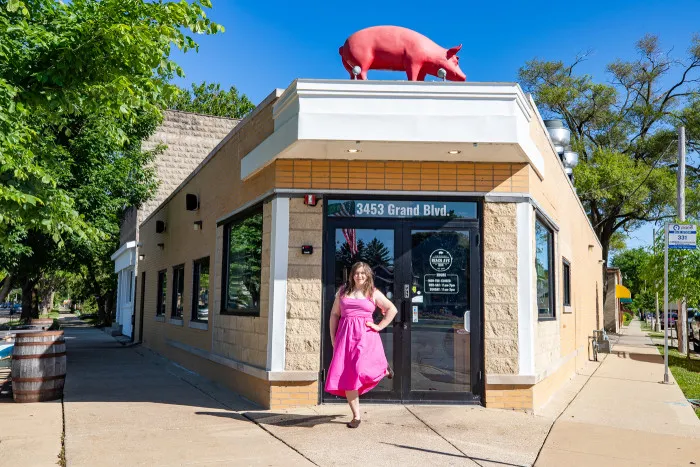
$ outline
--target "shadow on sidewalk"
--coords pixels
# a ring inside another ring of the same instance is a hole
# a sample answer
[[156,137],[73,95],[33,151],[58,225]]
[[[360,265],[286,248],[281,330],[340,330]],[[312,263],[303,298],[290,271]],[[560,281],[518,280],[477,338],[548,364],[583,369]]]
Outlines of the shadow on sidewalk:
[[105,332],[90,326],[84,326],[80,319],[63,319],[67,351],[67,369],[64,399],[65,403],[105,403],[128,404],[118,411],[125,412],[143,410],[155,414],[156,407],[149,404],[189,407],[201,410],[255,410],[259,406],[244,399],[240,395],[221,387],[201,376],[141,346],[125,347]]
[[[327,424],[338,424],[345,425],[344,421],[335,421],[339,418],[346,418],[342,415],[311,415],[259,412],[247,412],[242,415],[256,422],[256,423],[281,427],[291,427],[312,428],[318,425]],[[223,415],[214,413],[210,415],[220,416]]]
[[663,357],[660,355],[632,353],[624,351],[619,351],[617,352],[613,352],[618,358],[629,359],[636,361],[648,363],[657,363],[655,364],[663,363]]

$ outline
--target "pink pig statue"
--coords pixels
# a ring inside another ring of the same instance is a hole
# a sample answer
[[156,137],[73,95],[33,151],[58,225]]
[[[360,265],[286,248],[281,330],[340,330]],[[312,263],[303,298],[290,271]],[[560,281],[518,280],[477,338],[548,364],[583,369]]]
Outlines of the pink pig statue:
[[427,74],[438,76],[438,69],[443,68],[446,72],[446,79],[452,81],[466,81],[466,77],[459,66],[459,58],[456,54],[461,49],[461,45],[448,49],[444,49],[422,34],[406,28],[394,26],[375,26],[358,31],[351,35],[339,49],[343,64],[354,80],[353,67],[359,66],[361,70],[356,78],[367,80],[367,71],[371,69],[399,71],[406,71],[409,81],[424,81]]

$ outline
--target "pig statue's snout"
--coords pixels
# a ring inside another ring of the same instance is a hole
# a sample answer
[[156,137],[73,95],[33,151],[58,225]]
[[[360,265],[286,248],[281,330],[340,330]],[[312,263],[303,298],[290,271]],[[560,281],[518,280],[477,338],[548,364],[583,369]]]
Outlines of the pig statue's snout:
[[459,58],[456,54],[461,50],[462,46],[461,44],[447,50],[446,55],[445,69],[447,73],[446,79],[450,81],[466,81],[466,75],[461,69],[459,65]]

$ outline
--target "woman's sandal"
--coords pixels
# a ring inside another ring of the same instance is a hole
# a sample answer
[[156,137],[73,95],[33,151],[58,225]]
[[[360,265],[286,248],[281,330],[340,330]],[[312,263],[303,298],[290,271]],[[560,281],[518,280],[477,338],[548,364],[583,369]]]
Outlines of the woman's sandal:
[[393,379],[394,375],[394,373],[393,369],[389,366],[387,366],[387,378],[389,379]]
[[355,419],[353,417],[352,421],[347,423],[347,427],[352,428],[356,428],[360,426],[361,420]]

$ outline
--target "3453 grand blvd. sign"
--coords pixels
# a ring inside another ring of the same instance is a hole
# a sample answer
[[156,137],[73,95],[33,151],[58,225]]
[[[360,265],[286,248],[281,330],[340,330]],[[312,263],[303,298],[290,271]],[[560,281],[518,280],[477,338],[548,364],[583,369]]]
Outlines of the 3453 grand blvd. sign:
[[407,200],[388,201],[380,200],[328,200],[328,215],[335,217],[348,217],[399,218],[459,218],[474,219],[477,215],[476,203],[470,202],[415,201]]

